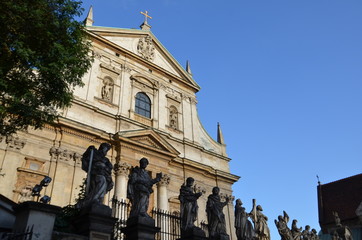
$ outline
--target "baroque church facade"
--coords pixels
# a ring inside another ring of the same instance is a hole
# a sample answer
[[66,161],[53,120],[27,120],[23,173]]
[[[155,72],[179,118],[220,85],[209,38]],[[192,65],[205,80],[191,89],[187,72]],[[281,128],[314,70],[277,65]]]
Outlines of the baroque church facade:
[[[54,181],[40,194],[50,196],[52,205],[63,206],[74,203],[86,174],[81,168],[81,156],[89,145],[99,146],[103,141],[113,145],[107,156],[114,165],[114,188],[106,195],[105,204],[109,205],[113,195],[119,199],[126,199],[128,175],[132,166],[137,166],[142,157],[148,158],[150,163],[148,167],[149,174],[154,178],[158,172],[163,172],[162,179],[155,187],[150,199],[150,208],[154,207],[172,212],[179,211],[179,189],[187,177],[193,177],[195,181],[195,191],[204,192],[198,201],[199,211],[197,222],[207,221],[205,210],[207,198],[214,186],[219,186],[222,198],[232,198],[232,185],[240,178],[230,173],[229,164],[230,159],[226,153],[226,147],[219,125],[217,140],[212,139],[203,127],[198,117],[196,94],[200,88],[193,78],[189,66],[184,69],[172,56],[152,33],[146,19],[139,29],[123,29],[93,26],[92,8],[85,21],[86,29],[91,41],[94,60],[91,68],[83,78],[84,86],[75,89],[73,102],[71,107],[62,111],[58,122],[52,125],[47,125],[41,130],[29,130],[10,137],[0,137],[0,193],[16,202],[22,202],[31,199],[31,188],[46,176],[50,176]],[[228,233],[232,239],[236,239],[234,229],[233,205],[231,201],[224,209]]]

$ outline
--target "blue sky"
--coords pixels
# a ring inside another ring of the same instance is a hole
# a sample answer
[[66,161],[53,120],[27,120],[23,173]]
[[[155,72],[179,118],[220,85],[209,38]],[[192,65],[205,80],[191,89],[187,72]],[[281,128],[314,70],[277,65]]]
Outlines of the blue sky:
[[235,197],[242,199],[247,210],[251,209],[253,197],[264,208],[264,212],[269,218],[269,225],[273,239],[279,239],[273,220],[285,210],[292,219],[298,219],[298,226],[310,225],[319,231],[316,190],[318,173],[322,184],[361,173],[362,137],[362,1],[358,0],[240,0],[220,1],[162,0],[158,1],[140,0],[86,0],[83,5],[86,11],[93,4],[95,25],[125,28],[138,28],[145,18],[138,12],[147,10],[153,19],[149,21],[153,33],[183,66],[189,59],[194,78],[201,87],[201,91],[197,93],[199,116],[206,130],[216,139],[216,125],[220,121],[231,162],[231,172],[242,177],[233,187]]

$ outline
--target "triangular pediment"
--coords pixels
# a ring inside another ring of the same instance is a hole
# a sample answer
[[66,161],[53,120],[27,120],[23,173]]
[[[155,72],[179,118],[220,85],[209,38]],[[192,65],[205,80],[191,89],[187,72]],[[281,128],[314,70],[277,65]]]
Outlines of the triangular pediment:
[[172,145],[167,142],[164,138],[154,131],[148,129],[146,130],[122,131],[118,132],[117,134],[118,138],[119,138],[125,141],[131,142],[138,145],[142,147],[143,146],[149,149],[152,149],[156,151],[161,151],[170,155],[174,155],[175,157],[180,154]]
[[149,31],[134,29],[125,29],[102,27],[93,27],[87,27],[88,31],[94,35],[91,36],[105,40],[104,42],[110,44],[115,47],[128,53],[127,56],[134,56],[145,63],[153,66],[157,66],[157,68],[192,87],[197,91],[200,89],[197,83],[193,80],[192,75],[185,70],[174,58],[154,35]]

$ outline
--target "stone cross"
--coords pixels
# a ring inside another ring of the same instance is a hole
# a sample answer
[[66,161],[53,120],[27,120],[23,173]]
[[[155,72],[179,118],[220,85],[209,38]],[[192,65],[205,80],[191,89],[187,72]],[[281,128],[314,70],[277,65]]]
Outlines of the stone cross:
[[153,19],[152,18],[152,17],[148,15],[148,11],[145,11],[145,14],[144,12],[140,12],[141,14],[145,16],[145,20],[144,23],[147,24],[147,18]]

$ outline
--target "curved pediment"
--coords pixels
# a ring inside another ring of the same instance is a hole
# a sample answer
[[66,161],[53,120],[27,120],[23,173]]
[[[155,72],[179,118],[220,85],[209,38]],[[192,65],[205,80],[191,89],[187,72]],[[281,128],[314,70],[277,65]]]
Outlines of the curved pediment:
[[132,81],[133,80],[134,80],[141,84],[147,85],[148,87],[152,88],[152,89],[156,87],[156,81],[152,80],[151,79],[144,76],[140,74],[135,74],[130,77]]

